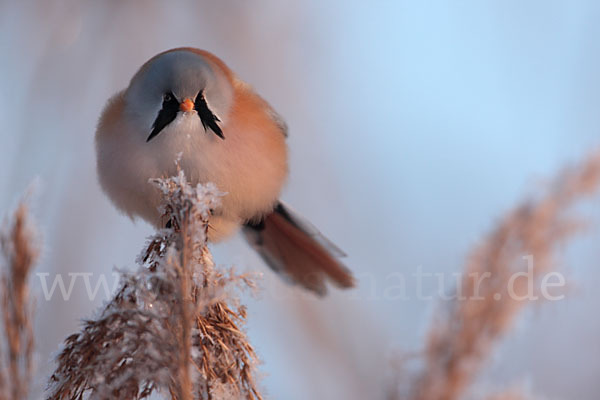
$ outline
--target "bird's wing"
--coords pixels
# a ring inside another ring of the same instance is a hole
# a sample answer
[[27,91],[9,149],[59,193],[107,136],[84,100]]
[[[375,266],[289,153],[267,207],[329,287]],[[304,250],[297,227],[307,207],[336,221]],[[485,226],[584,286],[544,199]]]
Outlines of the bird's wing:
[[288,126],[287,124],[281,115],[274,110],[271,106],[267,104],[268,106],[267,112],[269,116],[277,125],[278,126],[285,137],[288,137]]
[[269,117],[277,126],[285,137],[288,137],[288,126],[283,117],[261,96],[257,93],[251,85],[237,78],[234,82],[234,86],[241,90],[249,93],[260,103],[262,103],[262,106]]

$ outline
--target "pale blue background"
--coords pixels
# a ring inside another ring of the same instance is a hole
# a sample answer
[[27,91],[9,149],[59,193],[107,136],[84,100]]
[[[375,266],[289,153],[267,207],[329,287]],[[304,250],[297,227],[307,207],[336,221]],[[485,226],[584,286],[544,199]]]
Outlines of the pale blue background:
[[[0,146],[0,210],[5,214],[36,176],[39,180],[33,205],[45,241],[39,272],[62,273],[88,271],[110,274],[112,266],[129,267],[151,229],[117,214],[96,183],[93,135],[97,119],[107,97],[126,86],[130,77],[145,60],[162,50],[186,44],[207,49],[221,57],[244,79],[250,83],[289,121],[292,172],[284,196],[349,253],[348,265],[360,276],[360,287],[352,293],[336,292],[322,301],[307,297],[279,282],[238,239],[215,248],[216,262],[266,272],[262,296],[249,302],[249,334],[263,361],[264,385],[270,399],[383,399],[395,352],[415,352],[421,348],[435,302],[418,300],[410,290],[408,301],[382,298],[392,273],[412,274],[419,266],[430,273],[459,271],[469,249],[520,199],[542,187],[541,183],[564,165],[577,160],[600,143],[600,3],[593,1],[329,1],[284,2],[264,0],[251,2],[78,2],[74,1],[0,2]],[[487,369],[482,372],[476,389],[485,393],[515,384],[551,399],[595,399],[599,390],[600,352],[598,245],[597,229],[592,228],[586,237],[571,244],[562,263],[570,283],[567,300],[532,307],[500,345]],[[88,301],[83,287],[77,284],[71,301],[44,301],[36,284],[40,388],[51,367],[48,356],[103,300]],[[592,204],[587,214],[597,223],[598,208]]]

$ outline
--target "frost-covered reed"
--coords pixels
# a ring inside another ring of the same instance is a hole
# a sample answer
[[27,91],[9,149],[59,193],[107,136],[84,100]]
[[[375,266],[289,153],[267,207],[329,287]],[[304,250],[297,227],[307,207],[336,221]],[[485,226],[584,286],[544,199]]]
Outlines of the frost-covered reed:
[[220,192],[212,185],[190,186],[181,170],[177,176],[153,182],[162,191],[164,201],[162,207],[166,228],[157,232],[149,241],[137,261],[137,270],[132,273],[124,273],[118,291],[95,317],[85,322],[83,329],[67,338],[63,349],[57,358],[58,365],[50,380],[49,399],[72,399],[87,394],[94,399],[143,399],[156,391],[180,400],[229,398],[262,399],[253,375],[257,357],[242,328],[246,317],[246,307],[238,304],[231,290],[238,286],[254,286],[249,277],[216,268],[207,247],[207,233],[211,211],[219,205]]

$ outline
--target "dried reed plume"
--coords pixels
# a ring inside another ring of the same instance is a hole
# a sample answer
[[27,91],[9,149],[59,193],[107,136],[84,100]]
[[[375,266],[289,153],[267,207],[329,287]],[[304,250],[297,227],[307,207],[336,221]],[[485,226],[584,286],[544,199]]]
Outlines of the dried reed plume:
[[0,399],[21,400],[27,398],[29,385],[32,378],[33,333],[32,324],[33,306],[29,297],[28,278],[33,266],[38,258],[39,252],[33,228],[28,219],[28,212],[25,203],[21,202],[14,214],[12,222],[3,224],[11,227],[0,235],[0,244],[4,259],[1,281],[2,301],[2,312],[4,332],[4,338],[0,344],[2,351],[0,365]]
[[262,399],[252,374],[258,359],[240,326],[245,322],[246,312],[244,306],[238,305],[228,290],[233,286],[254,284],[248,277],[218,270],[213,263],[206,241],[210,211],[218,206],[220,194],[213,185],[191,187],[182,172],[175,177],[154,181],[163,194],[163,212],[170,228],[158,231],[150,240],[138,259],[138,270],[133,273],[124,273],[117,293],[95,318],[85,322],[83,330],[66,338],[64,350],[57,357],[58,365],[50,380],[48,399],[66,399],[81,398],[87,393],[92,399],[142,399],[157,391],[179,400],[226,398]]
[[[524,270],[527,264],[522,258],[527,255],[533,263],[531,272],[534,281],[555,268],[554,252],[581,226],[568,213],[575,202],[593,193],[600,182],[600,153],[594,153],[578,167],[564,171],[553,184],[545,195],[525,202],[507,215],[480,245],[473,250],[466,264],[461,285],[457,290],[458,296],[435,319],[428,336],[423,370],[413,382],[410,398],[417,400],[455,400],[464,394],[489,356],[493,346],[510,327],[518,312],[529,303],[509,294],[507,290],[511,277]],[[523,279],[513,280],[514,293],[521,297],[528,288]],[[488,276],[478,284],[478,278]]]

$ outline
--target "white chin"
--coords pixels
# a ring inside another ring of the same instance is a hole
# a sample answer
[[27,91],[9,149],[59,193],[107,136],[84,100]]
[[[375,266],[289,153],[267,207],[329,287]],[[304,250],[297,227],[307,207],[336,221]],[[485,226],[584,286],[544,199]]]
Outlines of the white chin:
[[169,124],[169,128],[176,134],[189,134],[194,133],[203,128],[201,121],[197,113],[195,111],[191,112],[180,112],[177,116],[174,121]]

